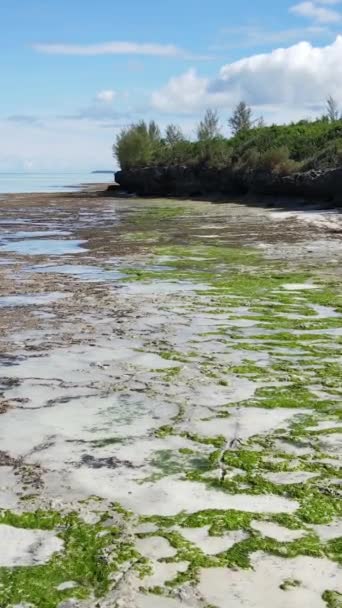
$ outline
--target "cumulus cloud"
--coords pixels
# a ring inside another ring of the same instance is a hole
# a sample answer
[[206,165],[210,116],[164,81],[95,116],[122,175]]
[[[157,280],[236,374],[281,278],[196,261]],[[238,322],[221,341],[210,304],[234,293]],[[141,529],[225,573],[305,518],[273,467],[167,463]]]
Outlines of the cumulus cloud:
[[207,93],[208,79],[199,77],[194,69],[191,69],[180,76],[171,78],[165,87],[158,91],[152,93],[152,106],[158,110],[163,111],[176,111],[185,112],[193,110],[202,105]]
[[326,97],[329,93],[342,102],[342,36],[338,36],[333,44],[322,47],[315,47],[307,42],[301,42],[287,48],[280,48],[268,53],[254,55],[223,66],[216,78],[210,79],[199,76],[195,70],[191,70],[180,76],[172,78],[161,90],[154,92],[151,102],[154,109],[164,112],[184,113],[198,110],[209,106],[230,108],[238,101],[243,99],[253,106],[299,106],[301,111],[305,108],[316,108],[323,104]]
[[[326,24],[336,23],[341,21],[341,14],[335,10],[321,6],[315,2],[309,1],[305,1],[297,4],[291,7],[290,10],[295,15],[312,19],[316,22]],[[323,2],[323,4],[335,4],[335,2]]]
[[37,43],[33,44],[33,48],[38,52],[47,54],[58,55],[92,56],[103,55],[140,55],[177,58],[207,59],[207,56],[196,56],[191,54],[175,45],[171,44],[142,43],[122,41],[111,41],[111,42],[81,45],[77,44],[51,43]]

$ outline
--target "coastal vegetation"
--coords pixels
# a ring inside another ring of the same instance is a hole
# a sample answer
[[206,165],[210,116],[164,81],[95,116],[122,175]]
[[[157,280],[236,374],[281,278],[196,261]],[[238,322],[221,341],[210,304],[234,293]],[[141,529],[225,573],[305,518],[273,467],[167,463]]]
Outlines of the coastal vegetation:
[[190,167],[199,166],[222,169],[227,168],[246,171],[259,169],[286,175],[299,171],[314,170],[339,167],[342,162],[342,119],[334,99],[330,96],[327,100],[326,114],[314,120],[303,120],[290,124],[266,126],[262,117],[254,119],[252,115],[252,109],[243,101],[238,104],[228,121],[231,137],[223,136],[218,112],[209,108],[197,127],[195,140],[188,138],[177,125],[171,124],[162,132],[154,120],[149,123],[141,121],[123,129],[118,135],[113,148],[113,153],[123,170],[157,166],[161,167],[182,165]]

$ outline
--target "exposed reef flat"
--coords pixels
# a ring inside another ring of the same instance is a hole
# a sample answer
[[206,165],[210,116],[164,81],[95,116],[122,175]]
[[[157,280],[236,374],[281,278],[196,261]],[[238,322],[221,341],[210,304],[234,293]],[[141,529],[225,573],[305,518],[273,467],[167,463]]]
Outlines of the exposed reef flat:
[[309,605],[313,608],[339,608],[342,600],[341,440],[342,364],[342,219],[338,211],[287,211],[225,203],[105,198],[92,189],[80,193],[48,195],[12,195],[0,200],[0,607],[48,608],[292,608]]

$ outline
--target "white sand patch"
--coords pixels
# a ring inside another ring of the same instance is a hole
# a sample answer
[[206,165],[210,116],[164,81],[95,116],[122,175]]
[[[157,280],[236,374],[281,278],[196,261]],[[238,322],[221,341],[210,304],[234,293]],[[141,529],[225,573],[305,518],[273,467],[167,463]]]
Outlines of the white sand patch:
[[[231,377],[227,378],[229,383],[228,386],[219,386],[211,382],[206,378],[194,379],[192,370],[191,369],[192,376],[191,393],[188,398],[196,407],[203,406],[218,407],[248,399],[254,396],[257,385],[255,382],[246,379]],[[193,413],[196,415],[196,411]]]
[[14,509],[19,506],[19,501],[18,497],[15,492],[15,490],[19,490],[18,478],[14,475],[12,467],[6,466],[2,466],[0,469],[0,509]]
[[159,595],[143,594],[138,594],[135,599],[135,608],[194,608],[189,604],[185,603],[180,600],[171,598],[163,597]]
[[272,522],[260,521],[255,520],[251,522],[252,528],[260,533],[264,536],[274,539],[280,542],[291,542],[303,536],[307,533],[305,530],[292,530],[284,527]]
[[342,426],[339,425],[339,421],[335,420],[322,420],[316,422],[309,426],[310,430],[312,428],[314,431],[319,430],[330,430],[334,429],[336,433],[337,432],[341,432],[342,435]]
[[67,581],[63,583],[62,583],[55,588],[59,591],[63,591],[67,590],[72,589],[78,586],[78,585],[76,582],[72,581]]
[[334,308],[327,306],[320,305],[316,304],[311,304],[311,308],[317,313],[319,319],[320,318],[335,318],[342,317],[341,313],[337,312]]
[[330,523],[331,524],[315,525],[311,526],[318,535],[322,541],[328,541],[333,539],[342,537],[342,520],[340,520]]
[[176,528],[177,531],[187,540],[199,547],[203,553],[210,555],[215,555],[226,551],[239,542],[245,539],[248,535],[243,531],[239,530],[226,533],[222,536],[209,536],[209,526],[206,526],[198,528]]
[[235,438],[245,440],[255,435],[261,434],[275,429],[290,420],[301,412],[298,410],[282,408],[274,409],[231,407],[228,411],[230,415],[228,418],[214,418],[210,420],[191,420],[191,431],[200,435],[211,437],[221,435],[225,437],[228,443]]
[[162,586],[168,581],[172,580],[178,573],[186,571],[188,567],[189,563],[187,562],[163,563],[164,562],[153,561],[152,563],[153,573],[150,575],[144,578],[140,585],[142,584],[146,588],[151,588],[157,586]]
[[[319,559],[308,557],[298,557],[294,559],[283,559],[257,552],[252,558],[253,570],[236,571],[224,568],[202,569],[200,577],[199,589],[207,602],[221,608],[301,608],[308,606],[312,608],[327,608],[322,598],[324,591],[329,590],[342,591],[341,569],[337,564],[325,558]],[[291,587],[284,591],[279,587],[287,580],[299,580],[302,584],[298,587]]]
[[70,474],[69,483],[84,496],[94,495],[119,502],[126,508],[134,511],[139,515],[163,515],[168,516],[175,515],[182,511],[195,512],[207,509],[234,509],[246,512],[265,513],[293,513],[299,506],[296,501],[273,495],[263,495],[253,496],[246,494],[235,495],[213,489],[208,489],[205,485],[198,482],[179,480],[173,477],[164,478],[154,482],[139,483],[136,471],[131,474],[130,470],[122,470],[114,471],[102,469],[94,470],[83,468]]
[[264,473],[263,476],[268,480],[274,483],[282,485],[299,484],[318,476],[318,473],[313,473],[302,471],[295,471],[291,472],[274,472]]
[[79,383],[87,384],[91,382],[107,380],[116,375],[118,370],[118,364],[132,365],[148,369],[155,369],[170,368],[179,366],[179,362],[169,361],[164,359],[153,353],[140,353],[141,342],[118,339],[114,339],[110,342],[106,342],[95,347],[87,346],[71,346],[67,348],[52,349],[49,354],[38,357],[31,357],[21,361],[17,366],[7,367],[5,375],[12,378],[29,379],[63,380],[63,382],[72,384]]
[[321,287],[320,286],[312,284],[312,283],[288,283],[282,285],[283,289],[291,291],[309,290],[314,289],[318,289]]
[[322,435],[319,437],[320,441],[320,446],[321,450],[326,452],[330,452],[334,455],[342,455],[342,433],[338,432],[338,433],[327,435]]
[[274,445],[275,449],[290,455],[299,456],[303,456],[313,454],[314,452],[312,448],[304,446],[298,446],[289,442],[281,440],[276,440]]
[[167,539],[159,536],[152,536],[141,539],[137,539],[135,543],[137,550],[146,557],[153,560],[158,560],[162,558],[171,557],[175,556],[177,552],[170,544]]
[[54,532],[43,530],[35,530],[18,528],[3,524],[0,524],[0,567],[31,566],[47,563],[54,553],[59,552],[63,549],[64,544],[62,540],[55,536]]
[[67,402],[76,398],[96,395],[96,391],[84,386],[70,386],[66,383],[56,380],[48,380],[31,378],[21,380],[20,385],[12,387],[10,391],[11,402],[19,401],[21,408],[35,409],[47,406],[55,401]]
[[120,287],[120,291],[127,293],[129,295],[138,295],[161,294],[175,294],[185,292],[193,292],[196,290],[205,290],[209,288],[206,284],[194,283],[187,281],[152,281],[148,283],[138,281],[136,282],[128,283]]
[[43,462],[56,467],[85,451],[84,445],[78,445],[72,441],[93,441],[99,439],[140,436],[166,423],[178,411],[175,405],[151,401],[142,394],[125,394],[115,393],[109,397],[92,397],[76,399],[68,403],[61,403],[55,407],[34,410],[24,409],[14,409],[9,411],[1,416],[0,439],[3,450],[8,452],[14,456],[23,456],[35,451],[38,446],[37,458],[32,461]]
[[146,522],[148,523],[143,523],[139,525],[135,528],[135,532],[138,534],[142,533],[143,534],[151,533],[157,531],[158,527],[157,525],[151,522]]

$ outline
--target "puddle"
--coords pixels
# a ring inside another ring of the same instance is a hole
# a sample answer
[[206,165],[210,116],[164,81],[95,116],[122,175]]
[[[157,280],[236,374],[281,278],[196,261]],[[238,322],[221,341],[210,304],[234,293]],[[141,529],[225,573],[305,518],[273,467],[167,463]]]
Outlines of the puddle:
[[21,294],[9,296],[0,296],[0,307],[14,307],[25,306],[38,305],[51,304],[56,302],[67,297],[68,294],[63,293],[59,292],[50,292],[52,293],[36,294],[27,294],[21,295]]
[[88,282],[92,282],[113,281],[125,278],[126,275],[118,271],[112,270],[112,271],[103,269],[99,267],[87,265],[71,265],[49,266],[39,266],[33,267],[33,271],[40,273],[49,273],[70,275],[74,277],[79,278],[83,281]]
[[43,230],[41,231],[17,231],[13,233],[4,235],[6,239],[10,238],[11,239],[32,238],[56,236],[69,236],[72,234],[68,231],[56,230]]
[[33,239],[21,240],[5,244],[0,247],[0,251],[16,253],[20,255],[60,255],[82,253],[88,249],[80,246],[87,241],[81,240],[46,239]]

